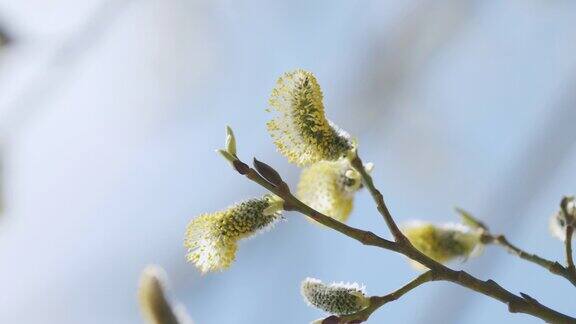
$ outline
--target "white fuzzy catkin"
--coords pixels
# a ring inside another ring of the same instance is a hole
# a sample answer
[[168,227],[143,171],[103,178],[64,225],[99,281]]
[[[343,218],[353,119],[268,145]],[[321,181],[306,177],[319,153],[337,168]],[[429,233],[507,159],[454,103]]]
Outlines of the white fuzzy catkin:
[[369,299],[365,294],[364,287],[356,283],[349,284],[347,283],[341,283],[323,284],[320,280],[312,278],[306,278],[302,283],[301,288],[301,292],[305,300],[309,305],[320,309],[335,315],[345,315],[354,313],[363,309],[369,305]]

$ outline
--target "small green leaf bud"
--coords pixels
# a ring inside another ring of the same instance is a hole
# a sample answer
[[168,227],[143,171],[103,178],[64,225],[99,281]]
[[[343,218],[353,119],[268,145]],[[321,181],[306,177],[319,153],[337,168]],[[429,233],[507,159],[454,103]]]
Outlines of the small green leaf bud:
[[225,146],[226,150],[230,155],[235,156],[237,155],[236,146],[236,140],[233,131],[230,126],[226,126],[226,134],[227,132]]

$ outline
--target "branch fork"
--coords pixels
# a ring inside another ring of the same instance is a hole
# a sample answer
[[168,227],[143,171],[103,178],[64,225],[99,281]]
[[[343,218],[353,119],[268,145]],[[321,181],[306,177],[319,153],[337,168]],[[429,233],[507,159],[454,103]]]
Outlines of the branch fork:
[[[402,254],[413,260],[418,262],[430,269],[400,289],[388,295],[370,297],[370,306],[354,314],[340,316],[331,316],[325,319],[322,323],[360,323],[366,321],[374,311],[387,303],[398,299],[413,289],[429,281],[449,281],[500,301],[508,306],[508,310],[512,313],[523,313],[531,315],[550,323],[572,324],[576,323],[576,319],[545,306],[535,299],[524,293],[517,295],[507,290],[493,280],[483,281],[463,271],[456,271],[428,257],[415,248],[400,230],[385,203],[383,196],[375,186],[371,177],[365,169],[360,158],[357,155],[350,160],[351,164],[361,175],[364,186],[369,190],[376,204],[377,209],[385,221],[394,238],[393,241],[385,239],[371,232],[351,227],[317,211],[303,203],[294,196],[278,172],[270,166],[254,158],[254,169],[239,159],[233,162],[234,169],[240,174],[255,182],[284,200],[285,210],[293,210],[305,215],[328,227],[356,240],[365,245],[378,247]],[[538,258],[523,251],[509,243],[503,236],[494,236],[486,235],[484,239],[504,246],[517,255],[532,262],[545,264],[552,272],[561,271],[557,263],[547,260],[542,261]],[[571,254],[571,244],[567,244],[566,251]]]

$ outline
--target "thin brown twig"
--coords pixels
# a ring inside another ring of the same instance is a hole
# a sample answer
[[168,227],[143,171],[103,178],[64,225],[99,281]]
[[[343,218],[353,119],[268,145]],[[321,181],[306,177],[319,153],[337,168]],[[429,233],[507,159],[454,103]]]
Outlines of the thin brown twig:
[[520,258],[538,265],[546,269],[552,273],[563,277],[571,282],[576,287],[576,273],[569,270],[569,267],[566,267],[556,261],[549,260],[532,253],[526,251],[509,242],[507,238],[503,235],[494,235],[486,233],[481,237],[484,244],[494,244],[503,247],[511,254],[516,255]]
[[383,296],[375,296],[371,297],[369,306],[362,310],[353,314],[338,317],[339,323],[347,323],[355,321],[367,321],[371,314],[384,305],[400,298],[407,293],[423,284],[431,281],[438,280],[434,272],[430,270],[420,275],[402,287],[391,293]]
[[450,281],[478,292],[496,299],[507,304],[510,312],[520,312],[529,314],[547,320],[541,316],[551,316],[556,318],[550,322],[557,323],[576,323],[576,319],[553,310],[539,303],[533,298],[521,293],[521,297],[517,296],[503,288],[492,280],[484,281],[478,279],[463,271],[455,271],[429,258],[413,247],[407,238],[400,231],[386,205],[382,195],[375,186],[372,178],[364,168],[362,161],[358,155],[350,161],[352,165],[361,174],[363,182],[371,194],[377,206],[378,210],[384,218],[389,228],[401,249],[401,253],[418,262],[424,265],[436,273],[439,278]]
[[566,268],[571,278],[576,278],[576,268],[573,259],[572,245],[572,241],[574,230],[574,226],[570,224],[566,226],[565,249],[566,264],[567,264]]
[[371,177],[367,172],[364,167],[362,160],[356,155],[351,161],[351,165],[360,173],[363,180],[363,183],[367,188],[374,200],[377,206],[378,210],[383,217],[387,225],[390,230],[396,241],[408,241],[399,228],[395,222],[384,201],[383,195],[381,193],[375,186]]
[[258,172],[239,160],[234,163],[234,168],[241,174],[264,187],[284,200],[285,210],[294,210],[312,218],[320,223],[356,240],[366,245],[376,246],[402,254],[428,267],[437,280],[449,281],[500,301],[508,306],[508,310],[512,313],[522,313],[531,315],[550,323],[575,324],[576,319],[547,307],[528,295],[522,293],[518,296],[505,289],[492,280],[483,281],[463,271],[455,271],[431,259],[413,247],[399,229],[384,202],[382,195],[375,187],[370,176],[364,169],[360,159],[356,158],[351,162],[362,167],[357,170],[362,174],[363,182],[373,196],[384,219],[395,237],[395,241],[386,240],[371,232],[351,227],[335,220],[315,210],[302,202],[292,195],[287,185],[283,182],[279,185],[274,185],[264,178]]
[[277,186],[274,185],[262,177],[255,169],[251,168],[246,164],[238,160],[233,166],[238,172],[267,189],[281,198],[285,201],[284,210],[296,210],[310,217],[316,221],[356,240],[365,245],[381,247],[388,250],[395,251],[399,250],[398,245],[394,242],[380,237],[370,231],[366,231],[351,227],[317,211],[303,203],[294,197],[290,192],[287,185]]

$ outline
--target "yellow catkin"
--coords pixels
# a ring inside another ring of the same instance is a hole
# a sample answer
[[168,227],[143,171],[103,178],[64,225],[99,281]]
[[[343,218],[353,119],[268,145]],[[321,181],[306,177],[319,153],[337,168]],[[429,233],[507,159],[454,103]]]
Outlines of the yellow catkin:
[[269,227],[281,217],[279,211],[268,213],[268,207],[277,205],[275,199],[267,195],[262,198],[249,200],[239,203],[219,212],[203,214],[192,220],[188,225],[184,244],[188,251],[187,260],[192,263],[203,273],[224,270],[234,262],[239,240],[253,235]]
[[267,123],[268,130],[271,135],[278,150],[292,163],[303,166],[322,160],[335,160],[345,155],[353,147],[348,135],[330,122],[325,115],[323,103],[323,96],[319,84],[312,73],[302,70],[296,70],[286,73],[278,79],[276,86],[272,91],[267,111],[274,113],[274,118]]
[[346,175],[351,173],[356,175],[358,173],[351,168],[347,159],[343,158],[337,161],[321,161],[313,164],[302,170],[297,189],[297,195],[300,200],[316,210],[341,222],[346,222],[352,210],[355,192],[360,188],[361,181],[358,176],[351,178]]
[[437,226],[429,223],[416,222],[402,227],[402,231],[414,246],[417,249],[429,257],[440,263],[445,263],[458,258],[464,259],[476,255],[480,251],[481,245],[479,233],[471,230],[460,224],[445,224],[441,226]]

